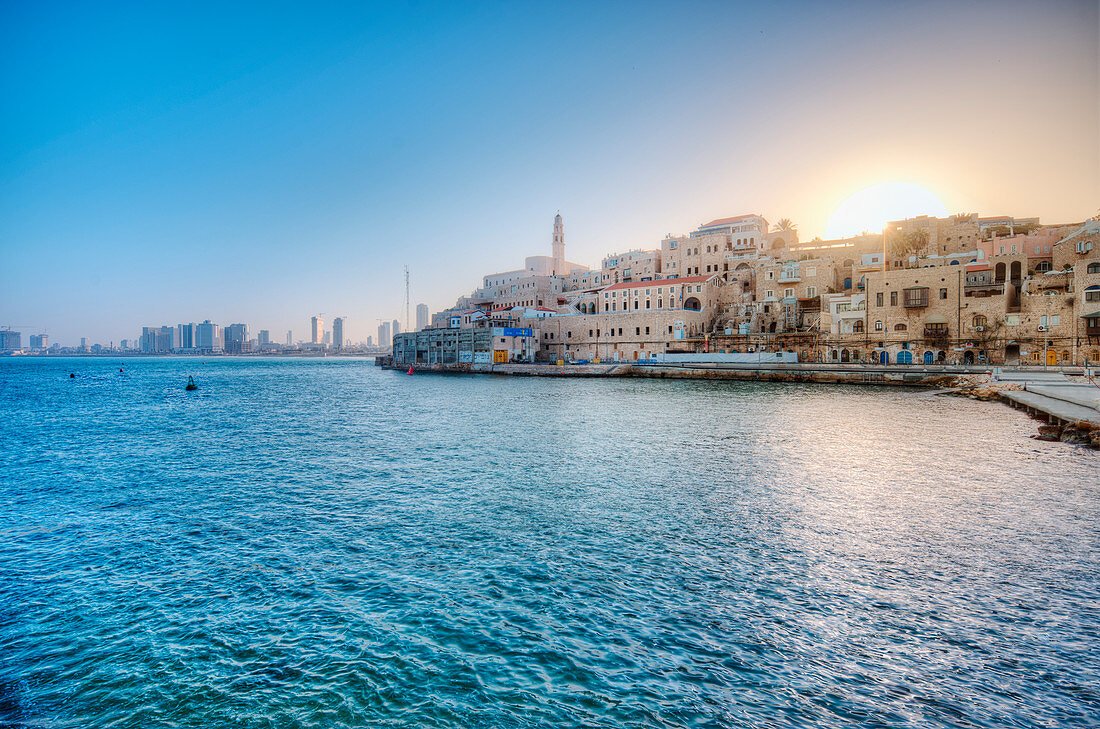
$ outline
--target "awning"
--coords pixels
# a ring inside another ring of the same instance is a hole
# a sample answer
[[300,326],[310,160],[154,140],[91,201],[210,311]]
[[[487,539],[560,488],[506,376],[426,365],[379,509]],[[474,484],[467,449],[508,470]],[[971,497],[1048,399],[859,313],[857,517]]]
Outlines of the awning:
[[948,322],[945,316],[939,315],[930,315],[924,320],[926,324],[947,324]]
[[1090,319],[1100,319],[1100,311],[1099,311],[1088,314],[1081,315],[1081,318]]

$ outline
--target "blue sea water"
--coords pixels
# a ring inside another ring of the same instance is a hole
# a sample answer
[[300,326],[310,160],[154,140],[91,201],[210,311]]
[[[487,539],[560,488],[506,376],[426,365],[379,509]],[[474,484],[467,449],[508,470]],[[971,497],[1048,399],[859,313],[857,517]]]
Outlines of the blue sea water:
[[[403,375],[354,359],[9,359],[0,360],[0,725],[7,727],[604,727],[1032,727],[1100,725],[1100,456],[1081,447],[1031,440],[1036,423],[1009,407],[888,388],[614,379],[579,380]],[[183,391],[189,374],[201,389]]]

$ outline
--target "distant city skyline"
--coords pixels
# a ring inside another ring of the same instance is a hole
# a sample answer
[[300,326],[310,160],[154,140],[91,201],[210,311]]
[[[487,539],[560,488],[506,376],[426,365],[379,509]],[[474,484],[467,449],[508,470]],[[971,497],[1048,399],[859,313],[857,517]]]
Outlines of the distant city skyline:
[[948,211],[1038,217],[1051,224],[1094,216],[1100,195],[1096,2],[944,3],[636,4],[425,5],[412,8],[343,4],[297,9],[267,7],[7,4],[0,12],[0,88],[8,104],[0,120],[0,250],[6,275],[0,294],[0,323],[65,345],[133,339],[145,327],[203,319],[301,333],[313,311],[346,313],[349,342],[375,335],[378,320],[406,322],[403,267],[410,266],[412,299],[438,312],[476,284],[485,272],[512,268],[527,255],[550,253],[549,227],[556,210],[566,218],[570,259],[594,266],[609,252],[656,247],[665,233],[686,233],[707,220],[750,212],[796,222],[804,240],[824,236],[837,209],[862,190],[888,182],[911,183],[930,190]]

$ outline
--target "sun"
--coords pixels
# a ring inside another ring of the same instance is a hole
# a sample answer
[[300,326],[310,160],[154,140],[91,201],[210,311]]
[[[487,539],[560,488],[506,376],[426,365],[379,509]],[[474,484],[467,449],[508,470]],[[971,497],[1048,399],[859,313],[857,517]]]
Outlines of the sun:
[[835,239],[857,235],[865,231],[877,233],[882,231],[887,222],[923,215],[943,217],[948,213],[943,203],[934,193],[919,185],[900,182],[891,182],[872,186],[855,193],[843,202],[832,215],[826,229],[826,238]]

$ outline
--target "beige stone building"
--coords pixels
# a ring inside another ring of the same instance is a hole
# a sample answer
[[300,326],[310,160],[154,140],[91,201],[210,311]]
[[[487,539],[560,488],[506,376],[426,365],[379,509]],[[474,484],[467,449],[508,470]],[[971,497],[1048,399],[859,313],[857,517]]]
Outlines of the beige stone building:
[[694,351],[690,340],[700,337],[709,327],[713,312],[689,310],[666,310],[634,310],[582,315],[557,316],[542,320],[520,321],[521,326],[537,326],[541,329],[538,359],[542,361],[579,361],[632,361],[652,358],[654,354],[675,351]]
[[[903,268],[902,261],[911,253],[917,255],[944,255],[977,250],[980,236],[979,220],[977,214],[952,216],[945,218],[938,218],[923,216],[888,223],[884,231],[887,254],[894,262],[894,267]],[[921,232],[926,238],[923,246],[904,254],[900,252],[904,245],[905,235]]]

